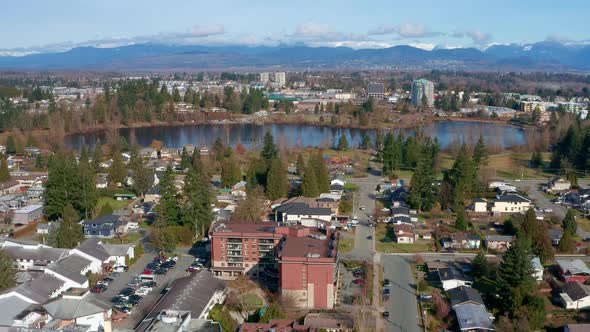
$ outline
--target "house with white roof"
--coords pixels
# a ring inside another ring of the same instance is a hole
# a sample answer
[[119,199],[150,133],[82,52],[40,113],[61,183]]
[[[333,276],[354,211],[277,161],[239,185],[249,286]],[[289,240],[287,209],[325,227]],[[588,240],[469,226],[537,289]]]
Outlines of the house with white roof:
[[498,196],[491,204],[490,211],[495,214],[505,214],[518,213],[525,212],[533,206],[531,200],[520,195],[516,194],[507,194]]

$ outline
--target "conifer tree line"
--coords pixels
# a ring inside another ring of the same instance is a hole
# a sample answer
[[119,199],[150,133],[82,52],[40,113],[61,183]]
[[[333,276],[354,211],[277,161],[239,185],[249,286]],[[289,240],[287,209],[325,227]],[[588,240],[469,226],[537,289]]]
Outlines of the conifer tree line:
[[561,174],[570,180],[573,184],[577,184],[577,173],[590,170],[590,122],[586,121],[582,122],[577,120],[567,128],[558,139],[552,150],[551,158],[549,167],[554,171]]

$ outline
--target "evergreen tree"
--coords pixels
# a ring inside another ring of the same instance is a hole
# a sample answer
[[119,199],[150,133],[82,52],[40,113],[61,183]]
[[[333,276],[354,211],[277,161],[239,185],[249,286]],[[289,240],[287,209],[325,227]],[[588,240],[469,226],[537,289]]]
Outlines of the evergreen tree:
[[[177,195],[177,189],[174,184],[174,177],[173,170],[169,164],[167,168],[162,177],[160,183],[160,188],[161,198],[159,204],[160,216],[163,220],[165,225],[175,225],[179,223],[180,211]],[[189,180],[187,179],[185,182]]]
[[10,180],[11,178],[10,172],[8,166],[8,162],[5,156],[1,153],[0,154],[0,182],[4,182]]
[[379,151],[383,149],[384,139],[383,132],[380,130],[378,130],[376,134],[376,138],[374,148]]
[[188,169],[192,164],[191,156],[188,153],[185,147],[183,147],[181,157],[181,168],[184,170]]
[[469,225],[468,218],[464,210],[464,206],[460,208],[456,209],[457,217],[456,216],[455,227],[459,230],[464,231],[468,229]]
[[112,158],[113,162],[108,172],[109,181],[113,183],[118,184],[116,183],[124,184],[127,177],[127,170],[121,154],[116,148],[113,152]]
[[539,257],[542,262],[550,261],[553,257],[552,243],[548,231],[548,225],[543,221],[539,222],[536,218],[536,214],[532,208],[527,211],[521,224],[522,235],[528,237],[531,243],[531,249],[533,254]]
[[218,136],[214,142],[212,149],[213,152],[217,161],[222,161],[224,157],[225,148],[221,139]]
[[301,186],[303,196],[308,197],[318,197],[320,193],[317,177],[317,175],[314,168],[312,164],[310,159],[304,173]]
[[234,157],[224,159],[222,163],[221,176],[221,181],[225,187],[231,187],[242,179],[242,175],[240,165]]
[[56,238],[56,246],[59,248],[63,248],[70,249],[75,247],[81,243],[84,239],[82,227],[79,223],[80,218],[78,213],[71,204],[67,204],[64,209],[62,213],[63,219],[60,224],[60,226],[55,228],[57,233]]
[[526,296],[534,290],[535,282],[532,276],[534,271],[532,264],[532,256],[530,240],[526,236],[518,235],[510,247],[504,254],[498,270],[497,282],[498,288],[498,294],[502,300],[503,308],[505,312],[512,313],[516,312],[519,307],[521,307]]
[[207,176],[198,169],[191,168],[188,173],[185,180],[185,184],[183,189],[183,193],[182,222],[184,226],[194,227],[193,229],[198,230],[200,235],[204,236],[207,230],[213,221],[213,214],[211,208],[212,198],[211,187],[207,178]]
[[261,212],[263,209],[262,203],[264,196],[261,186],[251,187],[247,188],[247,194],[246,199],[241,202],[240,203],[232,215],[231,218],[232,221],[250,222],[260,221]]
[[302,175],[305,168],[305,162],[302,154],[300,152],[297,157],[296,165],[297,173],[298,175]]
[[479,279],[487,277],[489,273],[489,266],[486,256],[485,258],[485,254],[483,251],[479,251],[477,255],[475,257],[473,261],[472,268],[472,273],[476,280]]
[[16,270],[14,267],[14,261],[4,250],[0,250],[0,291],[16,286]]
[[473,161],[478,168],[487,165],[488,161],[488,155],[486,146],[482,135],[481,134],[475,146],[473,156]]
[[544,162],[542,153],[537,151],[534,151],[531,157],[530,164],[531,169],[532,168],[541,168],[544,166]]
[[472,190],[478,186],[476,168],[474,163],[468,153],[466,145],[462,145],[458,155],[456,158],[453,166],[449,171],[445,172],[444,182],[447,182],[451,191],[451,197],[443,198],[449,201],[451,206],[462,205]]
[[275,200],[287,196],[288,192],[288,187],[287,172],[285,167],[283,163],[278,158],[274,158],[271,163],[270,169],[268,173],[266,192],[266,196],[271,200]]
[[94,149],[94,151],[92,161],[92,166],[96,172],[99,172],[101,167],[100,166],[102,159],[102,151],[100,145],[97,144]]
[[98,202],[98,194],[95,183],[96,173],[90,164],[87,153],[82,153],[77,167],[78,175],[76,179],[71,180],[79,191],[79,198],[74,200],[72,203],[76,209],[80,211],[80,214],[86,218],[88,218]]
[[366,133],[365,133],[362,138],[361,147],[364,150],[366,150],[370,148],[371,146],[371,140],[370,136]]
[[433,171],[434,165],[430,151],[428,147],[424,147],[419,161],[411,180],[411,187],[408,199],[408,203],[414,208],[420,210],[427,211],[431,210],[436,202],[436,197],[435,186],[433,185],[435,178]]
[[317,196],[321,193],[326,193],[330,191],[330,183],[329,172],[320,150],[316,154],[312,154],[308,162],[308,169],[310,165],[312,169],[315,173],[315,181],[317,184],[318,193]]
[[141,197],[151,188],[154,183],[154,175],[151,169],[146,168],[144,163],[142,159],[138,155],[136,151],[132,151],[130,166],[132,173],[133,184],[132,188],[136,194]]
[[11,135],[7,137],[6,144],[6,153],[9,155],[13,155],[17,153],[17,145],[15,139],[12,135]]
[[573,236],[573,234],[567,231],[563,233],[563,235],[559,242],[558,247],[559,252],[562,253],[574,253],[576,249],[576,245]]
[[46,162],[44,157],[43,154],[37,154],[35,158],[35,168],[40,169],[42,169],[46,167]]
[[247,171],[248,186],[251,188],[255,188],[258,186],[265,186],[267,181],[267,166],[264,160],[253,155],[249,163],[249,167]]
[[564,233],[568,232],[566,233],[576,234],[577,228],[577,223],[575,215],[572,209],[569,209],[566,214],[564,219],[562,223],[562,226],[564,230]]
[[270,131],[265,132],[263,147],[261,151],[261,156],[264,161],[265,161],[267,166],[269,166],[272,161],[272,159],[276,157],[278,152],[278,150],[275,144],[274,145],[274,140],[273,136]]
[[337,149],[340,151],[344,151],[348,149],[349,145],[348,141],[346,137],[347,136],[343,134],[342,136],[341,134],[338,144]]

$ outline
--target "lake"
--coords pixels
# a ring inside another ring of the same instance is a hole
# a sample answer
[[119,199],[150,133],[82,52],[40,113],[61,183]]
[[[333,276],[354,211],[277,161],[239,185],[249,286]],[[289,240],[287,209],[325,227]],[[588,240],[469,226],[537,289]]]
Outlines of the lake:
[[[194,125],[159,126],[136,128],[120,128],[118,133],[130,142],[134,140],[141,146],[149,146],[153,140],[163,141],[166,147],[179,148],[187,144],[211,147],[216,138],[221,138],[226,145],[234,146],[241,144],[247,148],[260,147],[266,131],[270,131],[279,145],[286,147],[333,147],[342,135],[346,135],[349,143],[353,147],[359,146],[366,132],[374,142],[376,130],[370,129],[336,128],[307,125],[283,124],[196,124]],[[455,121],[438,121],[419,128],[425,135],[433,138],[437,138],[442,148],[446,149],[464,142],[473,145],[482,134],[488,146],[498,149],[504,149],[526,144],[527,140],[525,130],[520,128],[496,123],[490,123]],[[79,149],[85,144],[92,147],[98,141],[104,144],[108,140],[105,132],[90,133],[71,135],[65,138],[65,144],[70,148]],[[397,134],[401,132],[405,135],[415,135],[417,128],[392,130]]]

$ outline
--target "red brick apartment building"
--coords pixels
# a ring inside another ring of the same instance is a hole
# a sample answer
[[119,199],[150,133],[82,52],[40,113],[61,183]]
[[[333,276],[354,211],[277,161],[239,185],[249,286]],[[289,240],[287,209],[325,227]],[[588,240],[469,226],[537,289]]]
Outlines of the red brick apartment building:
[[300,226],[279,227],[274,223],[226,223],[215,226],[210,234],[212,245],[211,269],[215,275],[221,278],[231,278],[246,274],[254,278],[270,278],[277,279],[281,295],[289,297],[301,308],[333,308],[336,297],[338,277],[338,233],[319,229]]

